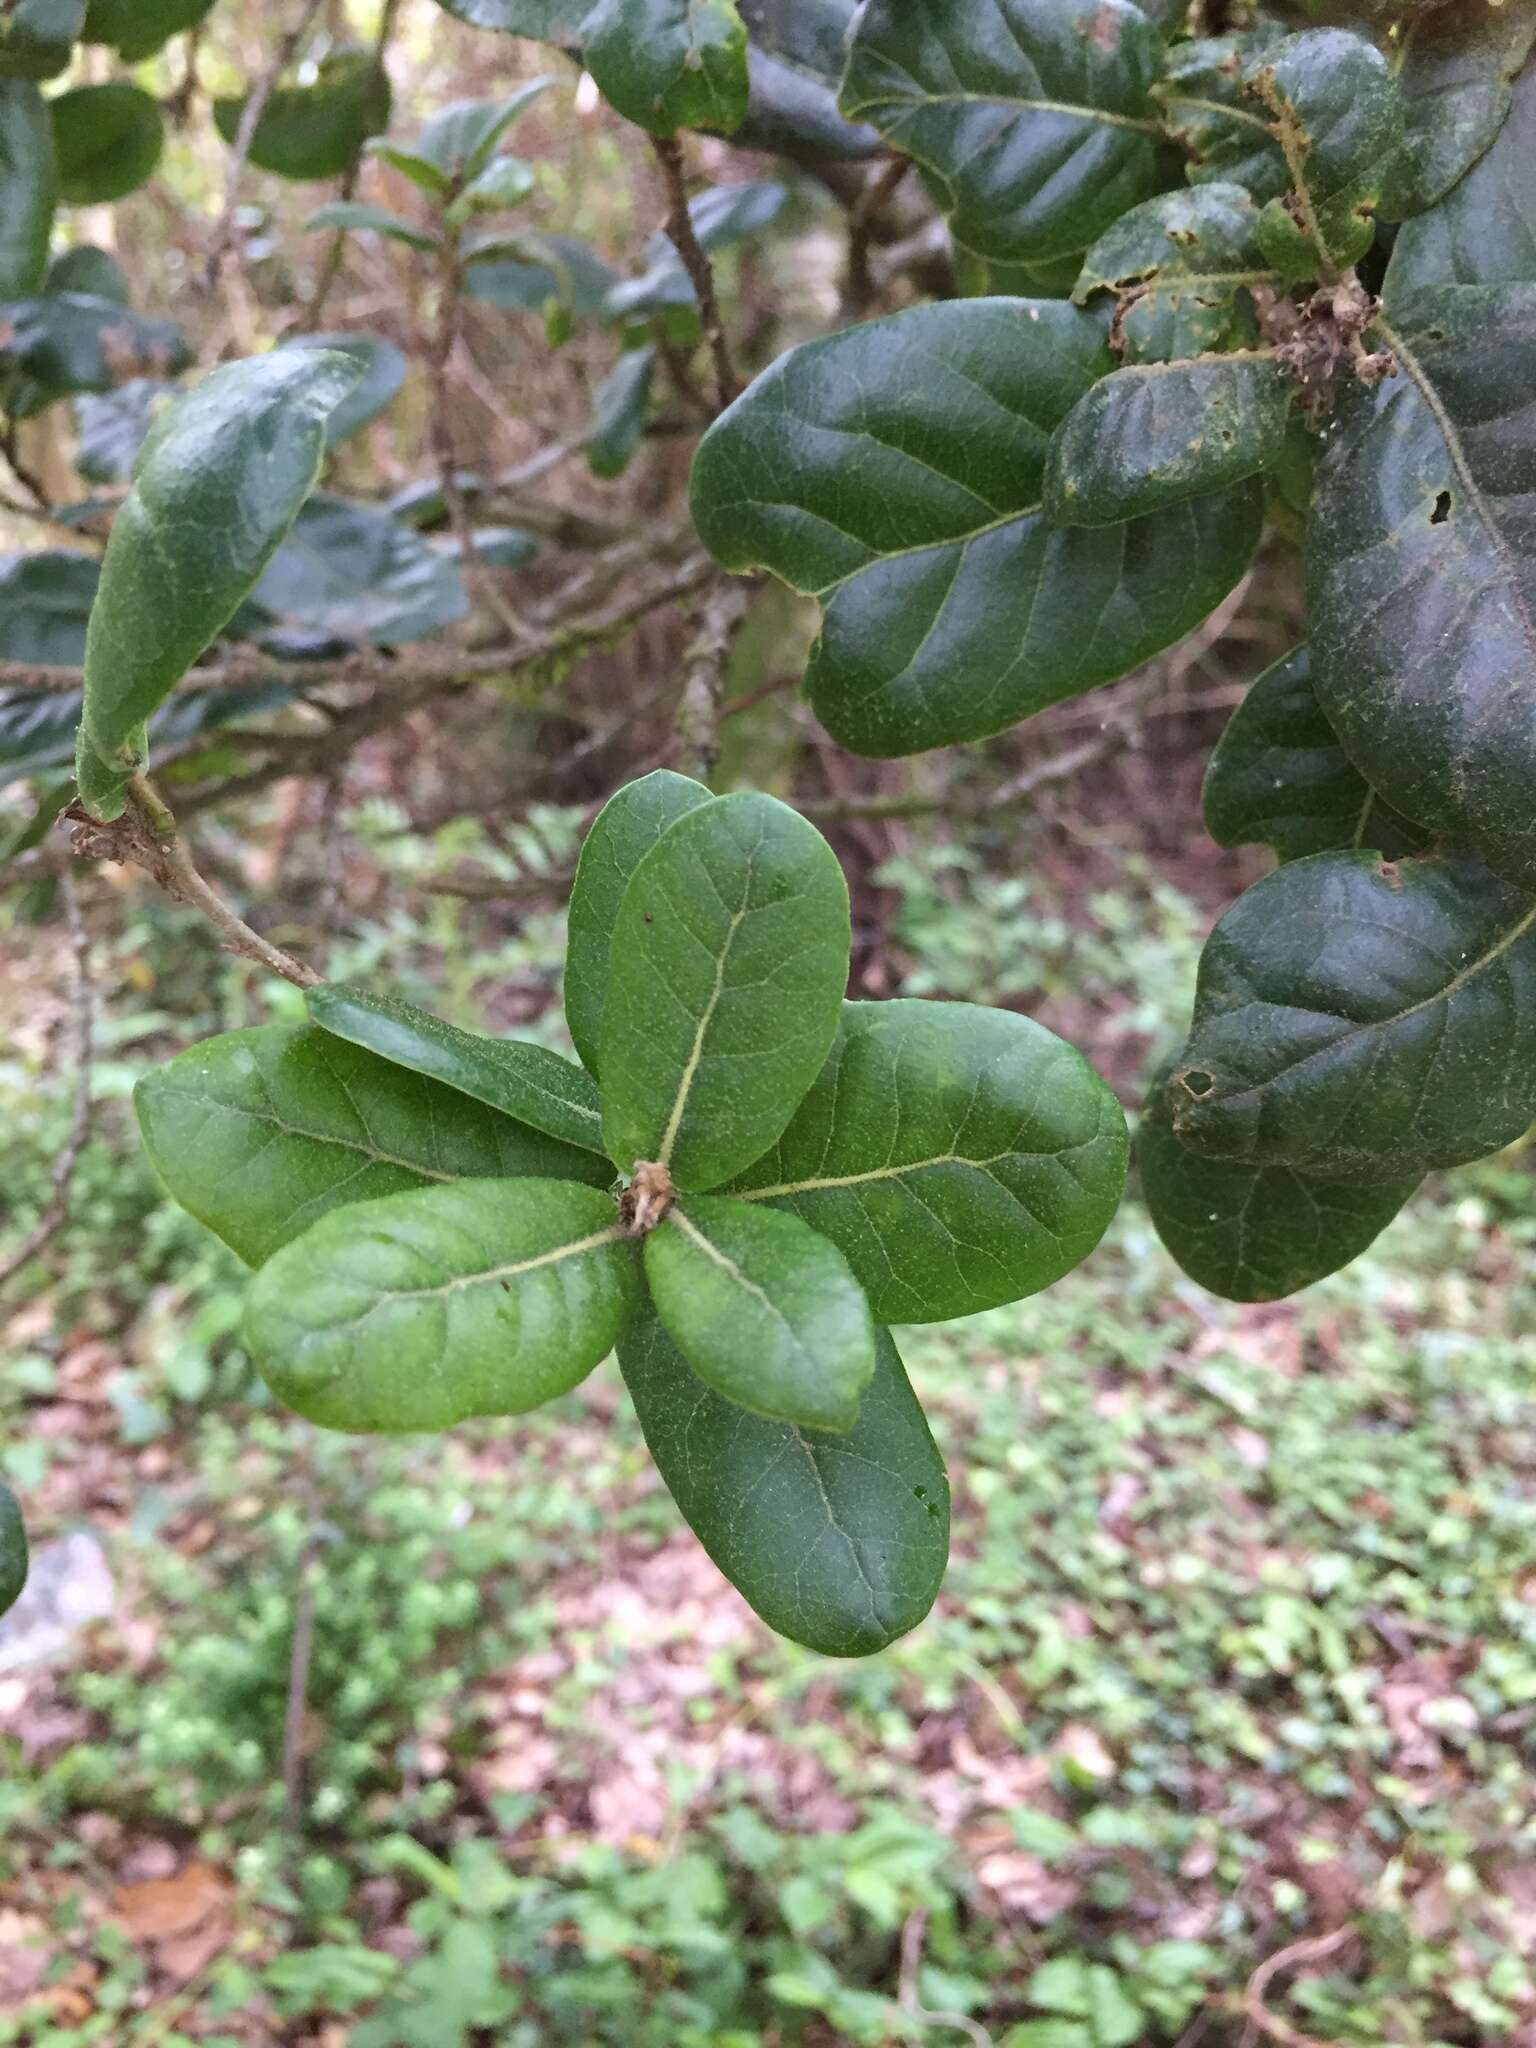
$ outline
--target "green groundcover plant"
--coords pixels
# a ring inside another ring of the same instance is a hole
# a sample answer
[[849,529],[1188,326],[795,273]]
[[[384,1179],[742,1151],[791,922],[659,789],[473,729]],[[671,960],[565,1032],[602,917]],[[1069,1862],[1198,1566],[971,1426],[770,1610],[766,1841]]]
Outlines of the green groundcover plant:
[[[708,342],[719,403],[692,462],[693,525],[723,572],[770,572],[822,608],[805,693],[833,741],[871,757],[979,741],[1137,667],[1198,626],[1240,586],[1264,534],[1305,558],[1306,639],[1252,687],[1210,763],[1205,821],[1222,845],[1267,844],[1279,864],[1222,918],[1203,953],[1188,1038],[1159,1071],[1141,1126],[1141,1183],[1161,1235],[1193,1279],[1239,1301],[1286,1295],[1355,1257],[1429,1173],[1487,1156],[1522,1136],[1536,1098],[1536,4],[1399,0],[1296,13],[1086,0],[442,0],[469,27],[558,45],[654,144],[677,206],[645,276],[616,283],[580,244],[507,227],[535,180],[502,140],[540,90],[451,106],[399,143],[380,57],[338,46],[300,78],[217,103],[219,131],[281,177],[347,176],[371,152],[421,197],[411,217],[342,196],[312,218],[335,235],[372,233],[434,264],[447,307],[476,292],[543,309],[551,347],[588,316],[623,333],[587,447],[595,475],[618,475],[646,432],[655,364]],[[945,1553],[945,1478],[885,1326],[969,1313],[1042,1288],[1093,1247],[1120,1195],[1125,1139],[1117,1106],[1076,1055],[1027,1022],[958,1005],[847,1004],[848,908],[838,864],[814,830],[777,802],[660,773],[619,791],[588,839],[571,907],[567,1015],[581,1061],[457,1033],[380,993],[314,988],[311,1025],[230,1035],[181,1057],[140,1091],[147,1143],[172,1190],[255,1266],[249,1343],[280,1398],[331,1427],[412,1430],[527,1408],[566,1390],[615,1345],[659,1465],[708,1548],[772,1624],[824,1649],[873,1650],[926,1611]],[[83,34],[132,62],[207,19],[213,3],[19,5],[0,17],[0,400],[8,427],[78,399],[83,464],[127,479],[103,556],[19,556],[0,580],[47,659],[84,615],[74,812],[84,850],[126,853],[200,901],[147,768],[152,740],[248,715],[252,688],[186,692],[182,680],[221,634],[313,652],[438,634],[469,608],[458,568],[393,510],[310,494],[331,448],[390,402],[406,371],[386,344],[314,333],[179,388],[190,354],[176,330],[140,317],[100,251],[50,252],[56,205],[113,202],[152,174],[163,140],[157,105],[126,80],[46,92]],[[765,182],[685,199],[678,136],[692,127],[867,177],[866,200],[912,165],[949,241],[954,292],[790,348],[737,395],[708,250],[771,224],[784,194]],[[29,847],[72,792],[45,791]]]

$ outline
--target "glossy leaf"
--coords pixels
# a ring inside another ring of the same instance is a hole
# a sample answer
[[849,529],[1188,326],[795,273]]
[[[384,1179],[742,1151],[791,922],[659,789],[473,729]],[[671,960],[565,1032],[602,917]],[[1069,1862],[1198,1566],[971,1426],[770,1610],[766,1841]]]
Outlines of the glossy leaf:
[[605,1175],[609,1165],[602,1153],[601,1116],[596,1088],[586,1071],[539,1044],[485,1037],[464,1031],[401,999],[339,984],[327,984],[306,993],[310,1015],[325,1031],[514,1117],[526,1125],[599,1156]]
[[68,293],[27,299],[0,306],[0,404],[16,418],[28,418],[60,399],[82,392],[107,392],[136,375],[169,377],[188,367],[191,359],[184,337],[171,323],[146,319],[116,301],[82,294]]
[[1142,1193],[1160,1239],[1184,1271],[1201,1286],[1231,1301],[1260,1302],[1282,1299],[1342,1268],[1368,1248],[1416,1190],[1420,1175],[1379,1176],[1356,1182],[1332,1181],[1285,1166],[1206,1159],[1182,1146],[1173,1135],[1166,1087],[1180,1059],[1167,1062],[1154,1080],[1135,1144]]
[[468,295],[504,309],[538,313],[552,301],[580,319],[594,320],[602,317],[606,296],[618,281],[615,272],[587,245],[570,237],[522,231],[516,238],[517,256],[470,262],[464,281]]
[[1330,1176],[1408,1175],[1476,1160],[1514,1141],[1536,1117],[1536,903],[1466,858],[1420,859],[1393,866],[1365,852],[1332,852],[1289,864],[1245,892],[1218,924],[1202,955],[1193,1023],[1182,1066],[1169,1087],[1174,1131],[1182,1142],[1211,1158],[1289,1165]]
[[579,43],[581,27],[592,6],[592,0],[438,0],[444,10],[468,26],[563,44]]
[[734,0],[597,0],[584,26],[585,66],[611,105],[628,119],[654,134],[668,136],[683,128],[702,127],[730,134],[746,115],[749,98],[746,33]]
[[418,533],[374,506],[319,494],[306,502],[254,588],[252,600],[285,630],[311,632],[342,641],[394,645],[430,638],[468,614],[469,597],[457,565]]
[[28,1571],[28,1546],[20,1510],[14,1496],[7,1487],[0,1483],[0,1614],[4,1614],[14,1605],[26,1582]]
[[830,157],[847,160],[868,157],[880,148],[880,136],[871,126],[846,122],[838,112],[837,93],[846,58],[846,41],[855,9],[853,0],[739,0],[741,15],[749,33],[748,65],[750,92],[748,114],[734,137],[740,147],[765,149],[809,160]]
[[414,1187],[467,1178],[528,1175],[605,1186],[613,1177],[606,1161],[560,1143],[453,1089],[312,1026],[272,1026],[230,1032],[204,1042],[144,1076],[134,1099],[147,1151],[173,1197],[248,1263],[257,1266],[332,1209]]
[[360,372],[358,383],[337,405],[326,422],[326,447],[334,448],[361,430],[387,410],[406,383],[409,367],[405,354],[388,338],[355,332],[335,333],[309,332],[284,338],[283,347],[333,351],[358,361]]
[[1388,317],[1395,319],[1417,289],[1429,285],[1513,283],[1536,284],[1536,63],[1531,62],[1516,85],[1507,119],[1491,147],[1435,208],[1403,223],[1397,235],[1383,290]]
[[[304,181],[341,176],[357,159],[366,141],[389,126],[391,95],[388,76],[369,51],[339,50],[321,60],[313,83],[279,86],[271,95],[258,120],[248,153],[251,163],[286,179]],[[222,98],[214,101],[214,121],[224,141],[232,145],[238,133],[245,104],[244,98]]]
[[401,242],[416,250],[430,252],[439,246],[437,235],[418,227],[386,209],[364,203],[339,201],[329,203],[315,210],[305,223],[307,229],[346,232],[372,231]]
[[1499,137],[1510,110],[1513,85],[1536,42],[1536,9],[1527,4],[1491,4],[1491,0],[1454,0],[1452,5],[1424,10],[1405,19],[1400,31],[1401,56],[1397,76],[1404,107],[1405,153],[1385,210],[1390,218],[1417,214],[1444,198]]
[[1303,645],[1265,671],[1253,684],[1229,722],[1209,763],[1202,794],[1206,828],[1220,846],[1268,843],[1282,863],[1326,850],[1370,848],[1393,860],[1424,849],[1430,836],[1382,802],[1346,757],[1316,698],[1309,649]]
[[94,483],[126,482],[143,442],[157,418],[178,395],[177,387],[161,379],[133,378],[114,390],[102,393],[82,393],[74,406],[78,439],[74,463],[81,476]]
[[681,1512],[714,1562],[773,1630],[825,1655],[870,1656],[916,1627],[930,1609],[942,1582],[948,1554],[949,1490],[944,1465],[890,1335],[876,1331],[877,1365],[853,1430],[845,1435],[814,1432],[756,1417],[701,1385],[653,1315],[644,1315],[621,1338],[618,1358],[651,1453]]
[[66,91],[49,101],[58,169],[60,197],[68,204],[89,205],[118,201],[143,185],[154,172],[164,147],[164,127],[158,104],[148,94],[123,80]]
[[916,161],[957,242],[985,257],[1033,262],[1085,249],[1128,207],[1154,194],[1166,181],[1149,90],[1157,74],[1163,36],[1144,12],[1126,0],[934,0],[868,0],[857,19],[840,103],[846,116],[873,124],[892,146]]
[[624,474],[642,441],[648,419],[655,364],[654,347],[626,350],[615,367],[594,392],[594,422],[586,445],[589,464],[595,476],[607,480]]
[[1267,350],[1201,356],[1181,362],[1140,364],[1120,369],[1088,389],[1052,438],[1044,476],[1043,503],[1046,517],[1059,525],[1102,527],[1160,511],[1259,474],[1279,462],[1297,386]]
[[[754,181],[710,188],[689,202],[690,220],[702,248],[713,253],[763,232],[778,219],[788,198],[788,188],[779,181]],[[646,269],[639,277],[614,283],[605,295],[604,310],[611,321],[630,320],[671,308],[695,306],[695,292],[674,246],[666,233],[657,233],[646,246]]]
[[1258,208],[1243,187],[1214,181],[1185,191],[1163,194],[1128,211],[1088,251],[1071,297],[1078,305],[1090,304],[1098,293],[1113,293],[1116,304],[1111,336],[1124,364],[1165,363],[1250,343],[1258,338],[1250,288],[1279,282],[1264,263],[1255,238]]
[[327,1216],[270,1259],[251,1288],[244,1330],[263,1376],[282,1403],[316,1424],[354,1432],[409,1432],[444,1429],[471,1417],[524,1413],[570,1390],[611,1350],[640,1296],[638,1244],[619,1225],[609,1196],[563,1180],[473,1180],[353,1203]]
[[12,0],[0,13],[0,77],[45,81],[65,69],[71,59],[73,45],[83,31],[87,0]]
[[626,1175],[640,1162],[659,1162],[682,1193],[705,1192],[740,1172],[774,1143],[820,1070],[835,1039],[849,968],[850,926],[847,887],[835,855],[814,827],[769,796],[736,793],[689,811],[667,830],[633,870],[614,927],[599,1057],[608,1154]]
[[669,1335],[702,1382],[753,1413],[813,1429],[845,1433],[856,1424],[861,1396],[875,1371],[875,1331],[868,1302],[840,1251],[793,1215],[707,1195],[677,1205],[645,1239],[644,1266],[654,1307]]
[[1264,112],[1244,93],[1244,79],[1255,63],[1274,48],[1281,36],[1275,26],[1266,23],[1253,29],[1174,44],[1152,92],[1167,132],[1190,156],[1185,171],[1192,186],[1217,181],[1240,185],[1261,205],[1284,194],[1291,183],[1285,157]]
[[0,300],[26,297],[40,289],[47,269],[49,243],[57,195],[57,181],[49,107],[34,82],[0,77]]
[[1052,528],[1040,508],[1049,437],[1089,386],[1113,366],[1104,317],[1054,301],[963,301],[913,310],[794,349],[778,359],[708,431],[695,458],[691,499],[699,534],[723,565],[740,572],[759,565],[822,602],[825,623],[805,681],[815,712],[840,743],[866,755],[897,755],[996,733],[1049,704],[1125,673],[1198,624],[1243,574],[1259,535],[1263,496],[1254,483],[1122,526],[1098,530]]
[[1509,879],[1536,889],[1536,813],[1529,798],[1536,769],[1536,426],[1527,397],[1536,380],[1536,285],[1454,286],[1394,295],[1392,325],[1378,330],[1399,366],[1395,376],[1347,401],[1323,458],[1309,542],[1308,585],[1315,681],[1322,707],[1356,766],[1395,809],[1470,846]]
[[711,792],[701,783],[667,770],[657,770],[624,786],[605,804],[583,842],[569,906],[563,1005],[572,1040],[588,1072],[597,1076],[614,926],[631,876],[665,831],[683,815],[711,801]]
[[143,755],[142,724],[243,602],[287,532],[313,483],[324,452],[326,419],[357,382],[357,365],[345,357],[300,351],[279,351],[218,368],[156,423],[137,461],[135,486],[116,518],[103,562],[100,591],[88,635],[79,767],[83,799],[97,817],[111,819],[123,809],[123,790]]
[[966,1004],[895,1001],[845,1004],[838,1040],[815,1084],[777,1144],[730,1186],[733,1196],[790,1210],[841,1250],[882,1322],[933,1322],[997,1306],[1045,1289],[1089,1254],[1107,1227],[1123,1194],[1127,1149],[1124,1119],[1112,1093],[1075,1050],[1026,1017]]
[[157,53],[172,37],[198,25],[211,10],[214,0],[90,0],[83,32],[86,40],[113,45],[126,63],[137,63]]

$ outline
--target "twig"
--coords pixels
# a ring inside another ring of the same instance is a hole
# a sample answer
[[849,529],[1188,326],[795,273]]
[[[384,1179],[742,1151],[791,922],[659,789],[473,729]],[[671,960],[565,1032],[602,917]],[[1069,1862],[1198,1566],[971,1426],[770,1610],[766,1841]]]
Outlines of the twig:
[[64,1148],[53,1165],[51,1198],[32,1230],[0,1269],[0,1290],[30,1263],[53,1239],[67,1218],[72,1181],[89,1132],[92,1106],[92,1066],[94,1003],[90,969],[88,940],[74,878],[66,874],[59,879],[71,941],[73,1042],[70,1053],[75,1073],[74,1106],[70,1132]]
[[911,159],[897,156],[871,177],[850,211],[848,253],[841,309],[845,317],[854,318],[866,310],[875,295],[876,287],[870,264],[872,231],[882,209],[898,189],[910,167]]
[[675,714],[678,771],[707,783],[718,760],[725,672],[732,634],[746,611],[749,595],[747,584],[732,580],[708,592],[699,610],[698,631],[686,654],[683,690]]
[[1330,2048],[1328,2044],[1295,2028],[1291,2023],[1268,2009],[1264,2002],[1264,1994],[1275,1975],[1295,1969],[1301,1963],[1318,1961],[1332,1954],[1355,1938],[1355,1928],[1345,1925],[1323,1935],[1298,1941],[1280,1950],[1260,1964],[1249,1979],[1238,2005],[1246,2020],[1268,2038],[1282,2043],[1284,2048]]
[[[312,331],[320,327],[326,302],[340,272],[348,238],[346,229],[333,231],[316,283],[301,324],[303,329]],[[397,22],[401,0],[385,0],[373,48],[374,64],[380,71],[384,68],[388,47]],[[343,202],[351,200],[356,190],[362,159],[355,158],[343,174],[338,190],[338,199]]]
[[940,814],[957,818],[984,816],[1041,788],[1069,778],[1129,741],[1111,734],[1067,750],[1031,767],[981,798],[969,801],[951,792],[938,796],[906,795],[810,799],[796,804],[805,816],[836,821],[905,820]]
[[283,1733],[282,1772],[286,1816],[290,1833],[297,1836],[303,1827],[304,1759],[305,1723],[313,1648],[315,1595],[314,1576],[318,1550],[318,1540],[311,1534],[299,1561]]
[[735,398],[739,389],[723,323],[710,260],[696,234],[688,202],[684,153],[681,141],[674,137],[652,137],[653,148],[665,178],[668,202],[665,230],[674,246],[693,287],[705,336],[712,351],[718,406],[723,411]]
[[233,239],[240,184],[254,135],[282,73],[288,68],[319,12],[324,0],[308,0],[292,30],[278,42],[269,64],[248,95],[235,133],[226,170],[224,202],[205,267],[204,289],[212,289]]
[[323,977],[257,933],[220,899],[197,869],[169,811],[143,776],[135,776],[128,789],[126,806],[121,818],[107,825],[93,819],[76,804],[65,813],[76,825],[72,848],[79,856],[142,866],[166,893],[198,910],[220,934],[229,950],[254,960],[301,988],[319,985]]
[[928,1910],[916,1909],[902,1926],[898,2004],[925,2027],[950,2029],[966,2035],[976,2048],[994,2048],[992,2037],[980,2024],[966,2015],[933,2011],[922,2006],[918,1989],[923,1947],[929,1918]]
[[[19,452],[19,426],[16,420],[7,418],[2,446],[6,462],[12,473],[34,502],[37,515],[52,518],[52,502],[42,481],[24,462]],[[16,507],[18,513],[25,508]]]

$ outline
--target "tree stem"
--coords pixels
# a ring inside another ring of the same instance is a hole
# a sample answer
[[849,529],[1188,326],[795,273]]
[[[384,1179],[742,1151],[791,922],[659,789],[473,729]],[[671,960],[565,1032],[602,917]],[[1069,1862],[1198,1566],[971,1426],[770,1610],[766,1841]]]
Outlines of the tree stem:
[[665,230],[676,250],[693,287],[705,335],[712,354],[719,410],[723,410],[734,401],[739,389],[718,300],[711,262],[695,231],[688,201],[684,152],[679,137],[652,137],[653,148],[664,175],[668,200]]

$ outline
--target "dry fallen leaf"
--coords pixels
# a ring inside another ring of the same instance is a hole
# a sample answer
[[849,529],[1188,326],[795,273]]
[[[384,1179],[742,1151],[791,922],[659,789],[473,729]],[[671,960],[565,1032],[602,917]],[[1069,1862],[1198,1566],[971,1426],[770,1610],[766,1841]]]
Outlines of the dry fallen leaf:
[[188,1864],[174,1876],[119,1886],[114,1898],[114,1916],[131,1941],[152,1945],[157,1967],[183,1982],[196,1975],[230,1941],[233,1931],[230,1909],[235,1891],[226,1876],[213,1865],[199,1861]]

